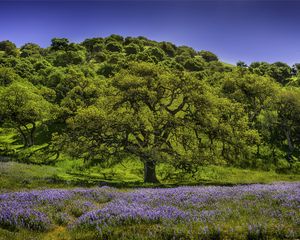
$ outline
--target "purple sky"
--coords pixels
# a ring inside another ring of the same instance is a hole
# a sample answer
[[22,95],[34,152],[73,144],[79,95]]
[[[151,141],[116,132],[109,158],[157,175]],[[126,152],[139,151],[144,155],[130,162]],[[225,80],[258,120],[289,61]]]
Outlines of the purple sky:
[[292,65],[293,63],[300,62],[300,1],[273,1],[269,0],[261,1],[250,0],[222,1],[173,1],[169,0],[161,1],[157,0],[151,1],[136,0],[132,1],[72,1],[68,0],[62,1],[32,1],[20,0],[16,2],[0,0],[0,40],[11,40],[19,46],[27,42],[37,43],[44,47],[49,45],[52,37],[66,37],[75,42],[80,42],[87,38],[96,37],[104,37],[114,33],[126,36],[142,36],[159,41],[169,41],[179,45],[187,45],[199,50],[205,49],[216,53],[222,61],[233,63],[242,60],[248,63],[255,61],[265,61],[269,62],[282,61]]

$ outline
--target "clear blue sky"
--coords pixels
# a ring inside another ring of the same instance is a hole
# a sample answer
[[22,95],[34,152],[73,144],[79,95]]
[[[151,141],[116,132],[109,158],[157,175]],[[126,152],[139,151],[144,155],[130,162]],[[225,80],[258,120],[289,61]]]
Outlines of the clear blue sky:
[[49,45],[52,37],[65,37],[75,42],[82,42],[85,38],[98,37],[104,37],[114,33],[126,36],[142,36],[159,41],[169,41],[179,45],[187,45],[199,50],[205,49],[214,52],[224,61],[232,63],[242,60],[248,63],[255,61],[265,61],[270,62],[281,61],[292,64],[300,61],[300,1],[275,1],[267,0],[263,1],[245,0],[228,1],[224,0],[214,1],[173,1],[169,0],[161,1],[157,0],[151,1],[136,0],[132,1],[72,1],[68,0],[62,1],[47,0],[33,1],[20,0],[16,2],[0,0],[0,40],[11,40],[19,46],[27,42],[37,43],[44,47]]

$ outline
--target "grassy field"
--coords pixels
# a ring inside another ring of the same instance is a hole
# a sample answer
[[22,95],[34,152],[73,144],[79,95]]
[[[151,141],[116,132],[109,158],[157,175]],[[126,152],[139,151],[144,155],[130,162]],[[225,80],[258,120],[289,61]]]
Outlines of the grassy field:
[[[143,184],[142,164],[132,160],[106,169],[95,167],[88,169],[83,169],[81,161],[64,160],[53,166],[26,164],[14,162],[0,162],[0,205],[2,216],[0,213],[0,240],[22,240],[35,239],[56,240],[121,239],[296,239],[300,237],[299,228],[300,219],[299,214],[299,187],[300,176],[214,166],[203,167],[194,177],[174,171],[171,176],[166,177],[166,173],[170,171],[170,166],[162,165],[158,167],[158,174],[161,184],[153,185],[147,185]],[[250,183],[270,183],[279,181],[287,183],[274,185],[246,185]],[[187,187],[177,187],[185,184]],[[108,185],[116,187],[102,187]],[[119,208],[120,212],[113,212]],[[107,216],[103,219],[98,217]],[[134,211],[139,208],[139,212]]]
[[[53,165],[31,164],[10,161],[0,162],[0,240],[26,240],[33,239],[55,240],[124,239],[259,239],[300,239],[299,229],[300,219],[299,213],[300,199],[300,174],[279,174],[273,171],[262,171],[220,166],[202,166],[195,175],[183,173],[166,164],[158,165],[157,173],[160,184],[143,184],[143,166],[141,162],[131,159],[119,164],[105,168],[98,166],[86,168],[81,160],[72,160],[62,155],[62,159]],[[13,152],[21,151],[19,143],[15,139],[15,134],[0,135],[1,147],[7,147]],[[41,143],[36,148],[42,147]]]
[[[143,183],[142,165],[138,162],[132,161],[128,161],[122,164],[117,165],[111,168],[104,169],[99,167],[94,167],[90,169],[81,169],[81,162],[68,160],[68,161],[59,162],[56,166],[37,165],[12,162],[0,162],[0,192],[14,191],[28,189],[44,189],[49,188],[82,186],[87,187],[108,185],[116,187],[126,187],[124,188],[155,186],[150,184],[147,185]],[[158,166],[158,175],[161,183],[156,186],[164,187],[168,187],[184,185],[229,185],[259,183],[268,183],[282,181],[300,181],[300,175],[284,174],[278,174],[274,172],[266,172],[234,168],[230,167],[210,166],[204,167],[193,177],[188,174],[183,175],[179,172],[174,171],[172,175],[166,178],[166,172],[170,170],[170,166]]]

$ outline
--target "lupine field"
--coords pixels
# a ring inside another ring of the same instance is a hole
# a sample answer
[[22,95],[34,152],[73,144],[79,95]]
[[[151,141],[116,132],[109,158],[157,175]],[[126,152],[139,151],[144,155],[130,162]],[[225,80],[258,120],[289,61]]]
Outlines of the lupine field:
[[1,231],[6,233],[6,240],[10,235],[22,240],[21,234],[25,234],[24,239],[45,239],[58,229],[61,234],[61,239],[300,239],[300,182],[295,183],[288,183],[241,185],[230,187],[211,186],[197,187],[157,188],[146,188],[123,190],[107,187],[103,187],[84,189],[55,189],[5,193],[0,195],[0,223]]

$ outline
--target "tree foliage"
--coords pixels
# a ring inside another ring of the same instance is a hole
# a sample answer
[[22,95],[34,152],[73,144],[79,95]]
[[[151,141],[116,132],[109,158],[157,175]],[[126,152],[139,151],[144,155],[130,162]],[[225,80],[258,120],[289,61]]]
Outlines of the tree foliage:
[[119,162],[129,157],[139,159],[144,165],[144,181],[157,183],[156,166],[162,163],[170,164],[179,170],[194,173],[203,164],[221,164],[281,171],[295,171],[300,160],[300,95],[299,90],[300,82],[299,63],[292,67],[282,62],[269,63],[263,62],[253,62],[248,65],[241,61],[235,66],[222,63],[214,53],[203,50],[199,52],[187,46],[177,46],[169,42],[156,42],[143,37],[123,37],[119,35],[112,35],[105,38],[90,38],[78,44],[63,38],[53,38],[49,47],[43,48],[33,43],[28,43],[18,49],[14,43],[7,41],[0,42],[0,119],[1,127],[16,129],[22,138],[25,147],[29,147],[35,143],[35,131],[42,125],[55,136],[48,143],[59,151],[76,158],[83,158],[87,163],[96,164]]
[[36,128],[36,122],[41,121],[49,120],[54,115],[51,115],[52,110],[52,105],[41,96],[36,88],[30,84],[25,82],[14,82],[6,88],[0,88],[0,113],[3,118],[5,123],[9,126],[16,128],[22,136],[24,145],[26,147],[34,145],[34,136]]

